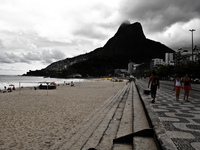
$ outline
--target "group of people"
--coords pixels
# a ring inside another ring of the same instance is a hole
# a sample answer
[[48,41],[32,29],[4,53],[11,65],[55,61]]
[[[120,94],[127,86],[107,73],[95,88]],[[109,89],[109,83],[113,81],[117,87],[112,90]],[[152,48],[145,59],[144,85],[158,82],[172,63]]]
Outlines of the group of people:
[[11,92],[13,91],[11,90],[15,90],[15,86],[14,85],[12,89],[11,87],[6,88],[6,86],[4,86],[4,90],[1,90],[0,88],[0,92],[6,93],[6,91]]
[[[174,99],[178,101],[179,99],[180,91],[182,87],[183,87],[185,91],[184,96],[184,100],[188,101],[189,92],[191,88],[191,84],[190,80],[188,76],[188,73],[187,75],[186,73],[185,78],[183,82],[184,87],[182,86],[182,82],[180,77],[178,74],[177,77],[174,81],[174,89],[176,92],[176,99]],[[188,99],[185,99],[186,98]]]
[[[187,75],[186,73],[185,78],[183,82],[184,87],[182,85],[182,83],[181,79],[179,75],[177,75],[177,77],[174,81],[174,89],[176,92],[176,99],[174,100],[178,101],[179,99],[180,91],[182,87],[184,88],[184,92],[185,90],[184,96],[184,100],[188,101],[189,92],[191,88],[191,84],[190,80],[188,76],[188,73]],[[160,86],[160,83],[158,77],[157,77],[155,72],[153,71],[148,83],[148,89],[150,84],[151,86],[151,97],[153,98],[151,102],[153,103],[155,102],[157,87],[159,90]]]

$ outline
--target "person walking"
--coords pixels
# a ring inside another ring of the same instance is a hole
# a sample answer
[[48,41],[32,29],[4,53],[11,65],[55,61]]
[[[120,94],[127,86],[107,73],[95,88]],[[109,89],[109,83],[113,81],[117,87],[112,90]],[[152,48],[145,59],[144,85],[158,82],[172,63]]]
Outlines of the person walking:
[[180,78],[178,74],[177,77],[174,81],[174,90],[176,90],[176,99],[174,100],[178,101],[179,99],[180,92],[182,85],[181,79]]
[[184,100],[185,100],[185,96],[187,96],[187,100],[186,101],[188,101],[189,92],[191,88],[191,84],[190,80],[188,76],[188,74],[185,75],[184,84],[184,92],[185,90],[184,95]]
[[151,96],[153,99],[152,98],[152,103],[155,103],[156,94],[157,88],[157,86],[159,90],[160,86],[160,85],[158,77],[156,75],[155,71],[153,71],[148,83],[148,89],[150,84],[151,84]]

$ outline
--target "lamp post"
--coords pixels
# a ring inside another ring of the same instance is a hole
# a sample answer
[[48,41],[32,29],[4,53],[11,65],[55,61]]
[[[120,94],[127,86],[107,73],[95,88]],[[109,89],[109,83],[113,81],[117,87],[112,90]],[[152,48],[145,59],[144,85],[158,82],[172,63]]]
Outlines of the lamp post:
[[196,30],[192,29],[188,31],[191,31],[192,35],[192,62],[193,60],[193,32]]

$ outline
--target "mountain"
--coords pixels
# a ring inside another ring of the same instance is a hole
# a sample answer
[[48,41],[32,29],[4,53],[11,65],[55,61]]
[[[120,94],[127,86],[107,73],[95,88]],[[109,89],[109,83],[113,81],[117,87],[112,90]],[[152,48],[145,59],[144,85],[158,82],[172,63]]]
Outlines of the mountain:
[[127,69],[127,65],[130,60],[136,63],[146,63],[150,64],[151,59],[155,58],[159,58],[164,59],[165,57],[165,53],[174,53],[174,51],[168,47],[160,43],[146,38],[143,31],[141,24],[137,22],[132,24],[126,22],[121,24],[116,33],[112,38],[110,38],[104,46],[96,49],[91,52],[71,58],[66,58],[68,59],[58,61],[51,64],[44,69],[35,71],[31,71],[26,74],[28,75],[39,74],[41,75],[59,77],[57,76],[64,77],[68,76],[76,73],[82,74],[84,76],[103,76],[114,73],[114,69],[121,68]]

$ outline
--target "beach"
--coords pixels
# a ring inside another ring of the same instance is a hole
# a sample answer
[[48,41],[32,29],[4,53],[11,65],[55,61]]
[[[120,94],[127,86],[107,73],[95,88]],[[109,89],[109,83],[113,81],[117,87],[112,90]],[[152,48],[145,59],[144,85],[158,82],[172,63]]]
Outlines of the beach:
[[28,88],[18,89],[12,92],[8,93],[0,93],[0,149],[21,149],[36,149],[34,150],[43,149],[59,149],[66,141],[67,137],[69,137],[73,130],[77,126],[92,113],[96,109],[102,105],[106,100],[115,95],[125,86],[126,82],[113,82],[105,80],[101,81],[92,80],[88,82],[76,82],[74,88],[69,85],[60,85],[54,90],[34,90],[34,88]]

